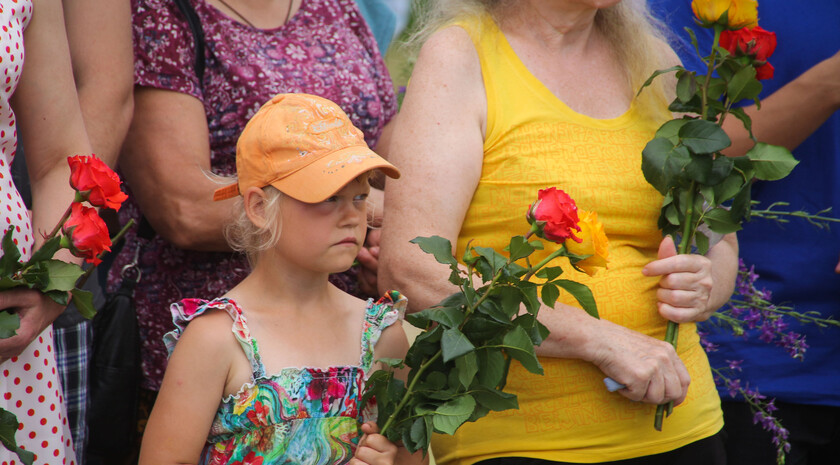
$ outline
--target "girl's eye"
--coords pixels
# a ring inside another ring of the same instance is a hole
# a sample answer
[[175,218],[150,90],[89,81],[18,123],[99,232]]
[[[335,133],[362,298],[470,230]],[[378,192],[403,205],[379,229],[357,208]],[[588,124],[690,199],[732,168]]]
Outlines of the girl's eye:
[[366,201],[368,197],[368,194],[362,194],[355,196],[353,200],[356,202],[359,201]]
[[332,196],[327,199],[323,201],[326,202],[335,202],[339,199],[338,198],[337,196]]

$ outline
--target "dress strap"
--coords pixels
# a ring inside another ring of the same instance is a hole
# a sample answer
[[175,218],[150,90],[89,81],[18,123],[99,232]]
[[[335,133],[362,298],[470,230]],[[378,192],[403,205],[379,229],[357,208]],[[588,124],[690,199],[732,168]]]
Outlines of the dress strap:
[[397,291],[391,291],[387,292],[375,302],[369,298],[366,310],[361,343],[362,347],[360,365],[364,372],[367,379],[373,360],[375,346],[379,339],[382,331],[398,320],[403,318],[407,307],[407,299]]
[[224,311],[230,316],[233,321],[231,330],[239,342],[251,365],[254,379],[265,376],[265,369],[259,353],[258,343],[250,334],[246,318],[241,309],[233,300],[226,298],[218,298],[210,301],[199,299],[184,299],[171,305],[170,309],[176,329],[165,334],[163,339],[170,356],[178,340],[189,322],[211,309],[216,309]]

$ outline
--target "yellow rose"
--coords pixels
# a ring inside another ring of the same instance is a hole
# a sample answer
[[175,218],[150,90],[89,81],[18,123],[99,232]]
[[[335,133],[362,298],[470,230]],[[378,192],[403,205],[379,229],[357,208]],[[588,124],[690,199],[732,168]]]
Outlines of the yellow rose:
[[578,209],[579,222],[580,232],[575,234],[583,240],[579,243],[572,240],[565,240],[565,246],[568,251],[576,255],[589,255],[591,256],[577,263],[577,266],[586,272],[589,276],[593,276],[597,272],[599,268],[607,268],[608,257],[609,253],[609,243],[602,224],[597,217],[597,213]]
[[747,27],[753,27],[757,25],[757,0],[692,0],[692,8],[697,18],[706,26],[718,23],[723,14],[727,13],[722,25],[731,30],[735,30]]

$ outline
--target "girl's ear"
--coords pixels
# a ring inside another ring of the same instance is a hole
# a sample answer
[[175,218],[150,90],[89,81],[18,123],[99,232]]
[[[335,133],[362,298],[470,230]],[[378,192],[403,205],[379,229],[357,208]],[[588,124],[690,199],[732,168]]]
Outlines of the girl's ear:
[[266,193],[261,189],[256,187],[249,187],[243,194],[243,203],[246,215],[253,224],[259,228],[264,228],[267,222],[266,218],[265,207],[267,199]]

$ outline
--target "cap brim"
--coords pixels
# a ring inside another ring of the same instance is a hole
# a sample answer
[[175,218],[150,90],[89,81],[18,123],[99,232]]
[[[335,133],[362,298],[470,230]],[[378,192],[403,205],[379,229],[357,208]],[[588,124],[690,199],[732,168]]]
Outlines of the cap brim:
[[366,172],[373,170],[380,170],[389,177],[396,179],[400,177],[400,171],[394,166],[365,146],[360,145],[345,148],[329,154],[291,174],[270,184],[285,194],[302,202],[309,203],[316,203],[324,201],[340,190],[351,181]]

